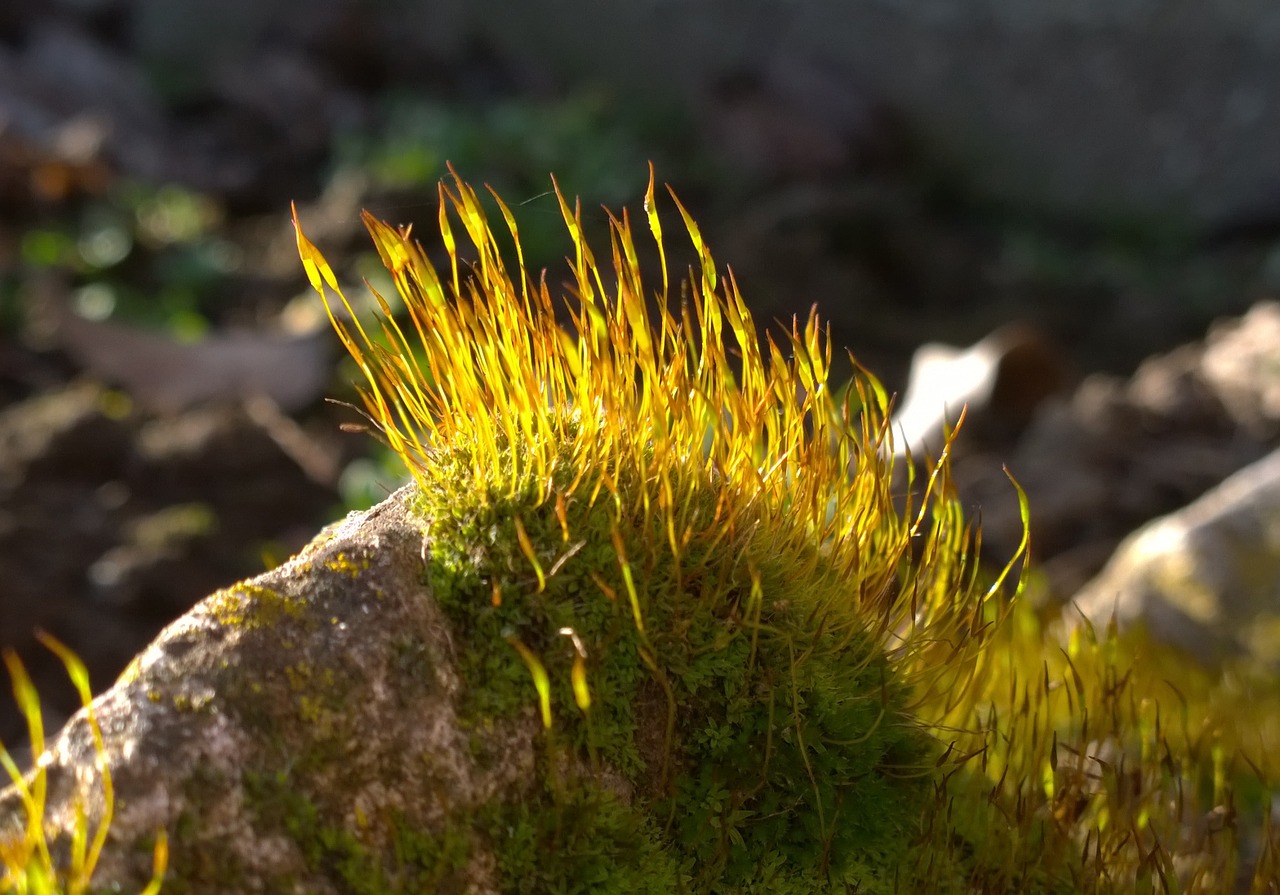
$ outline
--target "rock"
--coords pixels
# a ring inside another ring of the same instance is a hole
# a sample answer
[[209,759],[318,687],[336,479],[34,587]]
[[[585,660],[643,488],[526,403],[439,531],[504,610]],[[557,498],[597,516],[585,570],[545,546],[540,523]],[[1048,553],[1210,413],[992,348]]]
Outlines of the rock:
[[[274,543],[289,551],[306,542],[308,521],[320,518],[338,501],[331,478],[313,477],[315,463],[294,446],[296,426],[253,405],[210,405],[172,416],[144,414],[123,395],[82,382],[6,408],[0,415],[0,579],[0,647],[15,648],[29,667],[51,719],[70,714],[78,703],[56,661],[33,642],[36,628],[50,631],[81,654],[94,680],[109,681],[168,622],[212,590],[261,569],[264,548]],[[21,740],[22,725],[12,705],[0,707],[0,739],[10,743]]]
[[152,410],[174,412],[216,401],[226,402],[262,398],[285,411],[297,411],[320,399],[332,373],[327,328],[298,333],[238,329],[214,331],[197,341],[182,341],[159,332],[116,322],[89,320],[73,312],[61,298],[51,298],[46,307],[56,310],[56,341],[76,363],[94,377],[125,389],[138,403]]
[[1113,619],[1123,628],[1140,625],[1161,642],[1173,644],[1210,666],[1243,656],[1280,670],[1280,449],[1241,470],[1185,508],[1147,524],[1125,540],[1100,575],[1086,585],[1063,612],[1068,624],[1083,617],[1101,630]]
[[1150,520],[1183,507],[1237,471],[1267,454],[1280,441],[1280,370],[1271,360],[1280,350],[1280,305],[1263,301],[1241,318],[1215,323],[1203,343],[1190,344],[1145,361],[1128,381],[1102,373],[1087,377],[1070,396],[1049,398],[1036,412],[1028,428],[1014,441],[962,442],[954,473],[964,501],[982,512],[984,544],[995,556],[1008,555],[1023,534],[1017,504],[999,468],[1006,464],[1031,499],[1032,547],[1053,597],[1065,601],[1098,572],[1123,537]]
[[1239,428],[1250,436],[1273,440],[1280,436],[1280,304],[1274,301],[1265,301],[1257,304],[1240,319],[1221,323],[1213,328],[1208,336],[1203,358],[1203,376]]
[[1066,360],[1050,340],[1028,324],[1011,324],[1000,328],[966,350],[935,343],[925,344],[913,355],[907,387],[891,422],[898,456],[937,457],[942,448],[944,430],[957,424],[963,410],[967,433],[979,427],[987,438],[1021,433],[1043,401],[1062,391],[1070,379]]
[[[214,594],[166,630],[95,704],[117,797],[111,837],[94,884],[137,891],[151,875],[150,841],[162,830],[170,831],[172,884],[187,892],[344,892],[387,871],[366,850],[400,851],[406,865],[397,869],[406,891],[493,892],[494,856],[477,850],[461,858],[431,841],[446,842],[445,825],[528,778],[537,757],[532,744],[539,728],[534,708],[514,722],[483,731],[468,731],[456,718],[457,671],[449,628],[421,583],[421,532],[406,523],[404,494],[351,520],[272,573]],[[78,799],[101,818],[102,798],[94,746],[83,712],[61,734],[49,753],[49,822],[60,834],[70,834]],[[13,788],[0,795],[0,816],[11,816],[20,809]]]

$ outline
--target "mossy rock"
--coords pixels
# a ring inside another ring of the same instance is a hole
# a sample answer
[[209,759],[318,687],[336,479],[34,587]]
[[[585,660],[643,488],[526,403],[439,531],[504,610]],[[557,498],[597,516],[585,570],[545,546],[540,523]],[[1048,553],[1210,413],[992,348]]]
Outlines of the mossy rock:
[[[1179,673],[1180,729],[1161,716],[1160,687],[1115,638],[1084,628],[1063,648],[1045,642],[1025,602],[1005,600],[1006,569],[988,575],[974,565],[979,540],[950,493],[946,460],[905,496],[896,491],[885,395],[869,376],[838,389],[830,383],[831,353],[816,317],[762,342],[730,276],[721,276],[690,216],[676,204],[698,260],[675,312],[664,300],[672,278],[644,286],[629,217],[611,218],[613,270],[601,274],[577,209],[560,204],[573,243],[570,330],[561,329],[548,287],[524,274],[515,215],[498,201],[510,240],[496,239],[476,193],[460,181],[441,190],[440,233],[451,263],[438,272],[407,233],[367,219],[407,310],[373,338],[339,290],[335,328],[368,380],[367,417],[413,473],[414,484],[325,534],[282,568],[213,595],[164,632],[112,689],[71,722],[23,785],[0,793],[0,853],[7,873],[51,865],[110,890],[142,890],[169,835],[168,892],[775,893],[1229,891],[1245,849],[1186,820],[1261,816],[1265,787],[1257,762],[1207,714],[1217,692]],[[1280,843],[1263,820],[1249,855],[1256,884],[1273,877]],[[312,284],[332,302],[338,277],[299,230],[299,249]],[[662,227],[651,182],[643,208],[663,266]],[[111,820],[111,833],[86,861],[75,856]]]
[[[156,833],[169,831],[168,892],[691,892],[884,891],[917,834],[937,748],[899,712],[904,691],[866,632],[820,622],[812,610],[826,583],[784,580],[757,535],[744,536],[702,563],[718,576],[758,556],[760,608],[756,627],[743,623],[753,586],[749,578],[714,582],[723,599],[705,599],[690,566],[677,589],[675,569],[648,568],[639,585],[649,616],[641,639],[625,599],[610,598],[600,585],[624,587],[614,550],[576,550],[538,590],[513,534],[518,517],[535,554],[564,552],[560,523],[528,494],[500,497],[442,473],[442,489],[429,497],[413,486],[326,535],[282,568],[211,596],[167,630],[95,706],[115,790],[111,838],[93,878],[104,890],[139,891],[149,877]],[[83,713],[61,733],[49,760],[47,825],[57,851],[71,846],[78,802],[99,822],[104,806],[91,727]],[[515,642],[537,655],[551,685],[552,725],[544,726],[530,668]],[[591,704],[582,712],[573,694],[574,658],[584,653]],[[566,514],[578,531],[609,517],[602,502]],[[17,813],[16,791],[9,790],[0,809]]]

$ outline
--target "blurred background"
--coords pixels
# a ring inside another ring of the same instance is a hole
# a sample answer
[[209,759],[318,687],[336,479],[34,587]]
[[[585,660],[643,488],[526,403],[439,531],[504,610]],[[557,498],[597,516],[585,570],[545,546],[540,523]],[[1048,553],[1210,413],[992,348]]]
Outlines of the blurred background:
[[[649,162],[674,186],[764,325],[819,307],[835,341],[897,392],[916,382],[909,440],[923,450],[944,406],[972,403],[971,436],[957,473],[967,503],[987,521],[987,549],[1008,557],[1021,532],[1002,465],[1007,463],[1032,495],[1044,600],[1061,604],[1102,566],[1122,536],[1147,519],[1180,506],[1277,444],[1280,401],[1274,400],[1276,340],[1199,342],[1211,320],[1241,314],[1280,287],[1280,6],[1261,0],[639,0],[219,0],[6,0],[0,7],[0,644],[19,650],[49,702],[51,727],[76,704],[59,668],[32,640],[37,627],[54,633],[83,656],[102,688],[161,627],[206,594],[290,556],[323,525],[383,497],[399,475],[371,438],[338,430],[356,414],[323,400],[354,401],[355,368],[341,359],[297,260],[288,204],[349,283],[381,278],[358,217],[363,207],[430,240],[446,160],[469,182],[490,184],[515,208],[531,269],[558,265],[566,245],[549,173],[604,234],[603,205],[639,209]],[[0,710],[0,740],[22,740],[20,719]]]

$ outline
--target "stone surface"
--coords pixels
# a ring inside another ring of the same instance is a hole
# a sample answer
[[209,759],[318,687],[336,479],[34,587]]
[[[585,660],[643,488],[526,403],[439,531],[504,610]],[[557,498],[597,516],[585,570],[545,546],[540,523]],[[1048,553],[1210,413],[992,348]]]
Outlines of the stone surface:
[[[405,830],[440,834],[444,820],[529,777],[539,725],[532,705],[526,717],[475,735],[456,722],[453,705],[459,684],[448,627],[421,582],[421,532],[406,519],[403,493],[322,536],[289,563],[266,575],[213,594],[168,628],[95,704],[117,797],[110,847],[105,850],[94,884],[136,892],[151,875],[149,843],[158,830],[169,830],[173,887],[186,893],[277,892],[337,893],[354,890],[356,873],[371,884],[381,866],[361,865],[356,844],[391,855]],[[81,712],[51,746],[47,820],[55,832],[71,831],[77,798],[101,816],[101,785],[89,728]],[[492,858],[474,849],[465,866],[442,869],[436,878],[404,879],[409,891],[492,892]],[[13,789],[0,796],[0,817],[21,816]]]
[[[603,577],[624,552],[622,539],[598,540],[588,520],[612,516],[608,504],[560,503],[584,537],[569,548],[548,504],[538,521],[453,468],[461,489],[436,494],[414,485],[328,529],[282,567],[212,594],[164,631],[93,705],[104,742],[96,749],[86,710],[73,717],[38,763],[48,776],[47,832],[59,861],[74,837],[81,805],[94,825],[103,815],[102,765],[110,767],[115,797],[110,839],[93,879],[103,891],[138,891],[151,874],[151,849],[158,831],[167,831],[171,872],[164,889],[191,895],[277,892],[320,893],[672,892],[746,891],[764,859],[783,892],[845,889],[886,893],[934,793],[933,775],[951,753],[899,706],[906,696],[885,656],[851,614],[836,628],[824,601],[814,649],[800,651],[804,602],[813,599],[804,570],[785,578],[762,562],[760,631],[749,630],[736,614],[748,591],[706,571],[717,560],[706,558],[673,588],[659,563],[636,566],[634,610]],[[0,850],[21,830],[25,810],[15,787],[0,792]],[[561,551],[544,589],[516,557]],[[652,678],[631,646],[642,637],[657,644]],[[763,553],[723,547],[724,569]],[[849,579],[825,574],[819,581],[847,601]],[[709,614],[711,587],[725,588],[724,619]],[[679,601],[663,604],[653,596],[661,588]],[[468,506],[477,490],[495,502]]]
[[1025,429],[1038,407],[1051,396],[1062,393],[1070,382],[1070,373],[1064,356],[1044,334],[1027,325],[1012,324],[999,329],[965,349],[937,343],[924,344],[913,354],[907,386],[891,419],[896,454],[936,458],[942,450],[945,430],[956,425],[963,411],[965,432],[981,429],[986,438],[1008,436]]
[[1103,572],[1087,585],[1064,610],[1067,623],[1084,617],[1101,630],[1113,619],[1123,628],[1142,624],[1157,640],[1175,645],[1209,665],[1244,656],[1280,670],[1280,450],[1242,470],[1183,509],[1147,524],[1124,541]]

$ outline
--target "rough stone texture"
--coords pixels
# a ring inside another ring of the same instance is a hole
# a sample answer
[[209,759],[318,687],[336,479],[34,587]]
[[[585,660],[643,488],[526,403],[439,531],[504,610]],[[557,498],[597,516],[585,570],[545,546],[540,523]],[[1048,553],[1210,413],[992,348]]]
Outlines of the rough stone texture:
[[[526,718],[476,735],[456,722],[453,702],[459,687],[449,629],[420,580],[422,533],[409,516],[403,491],[366,513],[355,514],[279,569],[210,596],[166,630],[95,704],[118,797],[111,837],[94,885],[136,892],[150,875],[150,838],[160,829],[169,830],[172,876],[165,889],[193,893],[289,892],[326,893],[352,891],[343,841],[392,854],[391,840],[403,830],[439,833],[445,819],[530,778],[538,725],[532,705]],[[50,751],[50,823],[62,834],[71,829],[77,797],[100,810],[100,790],[90,732],[82,712],[68,724]],[[492,892],[490,858],[475,848],[463,869],[453,871],[442,891]],[[11,788],[0,796],[0,817],[13,817],[20,804]],[[298,799],[312,807],[299,814]]]
[[1179,512],[1155,520],[1128,537],[1100,575],[1088,584],[1064,611],[1068,624],[1083,617],[1102,630],[1113,617],[1122,628],[1141,623],[1156,639],[1180,647],[1210,665],[1241,655],[1280,669],[1280,454],[1279,450],[1245,468]]

